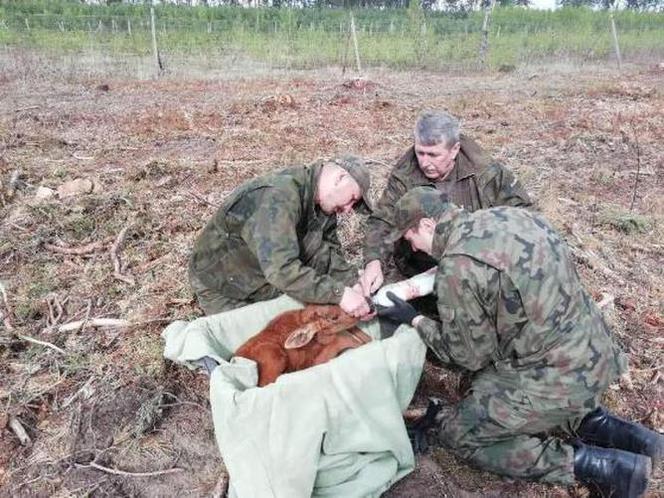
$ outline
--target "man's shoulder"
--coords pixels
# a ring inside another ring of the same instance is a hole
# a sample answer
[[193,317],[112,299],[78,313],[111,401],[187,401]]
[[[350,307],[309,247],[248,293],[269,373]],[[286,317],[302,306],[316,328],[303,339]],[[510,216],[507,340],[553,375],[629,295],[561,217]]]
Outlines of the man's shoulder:
[[272,172],[257,178],[247,184],[246,193],[254,192],[257,193],[267,193],[272,196],[288,198],[299,194],[301,186],[305,180],[306,175],[303,167],[292,167]]
[[419,168],[413,145],[406,150],[406,151],[398,160],[390,173],[390,176],[398,179],[408,187],[420,185],[426,183],[426,179]]
[[558,238],[557,231],[545,217],[539,213],[522,207],[498,206],[469,213],[466,219],[469,223],[464,228],[464,236],[471,238],[478,232],[484,233],[484,239],[490,239],[498,236],[512,238],[518,238],[524,241],[534,238],[538,239],[544,236],[551,238]]

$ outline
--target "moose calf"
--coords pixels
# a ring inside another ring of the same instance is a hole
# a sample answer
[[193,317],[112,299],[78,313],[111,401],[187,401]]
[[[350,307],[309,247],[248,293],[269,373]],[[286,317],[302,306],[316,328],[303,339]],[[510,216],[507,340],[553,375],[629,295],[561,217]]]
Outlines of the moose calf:
[[370,342],[371,338],[356,327],[357,320],[344,312],[338,305],[308,305],[303,309],[288,311],[277,316],[260,332],[244,343],[234,355],[254,360],[258,366],[258,386],[262,387],[273,382],[283,373],[297,371],[323,363],[335,357],[345,350],[357,347]]

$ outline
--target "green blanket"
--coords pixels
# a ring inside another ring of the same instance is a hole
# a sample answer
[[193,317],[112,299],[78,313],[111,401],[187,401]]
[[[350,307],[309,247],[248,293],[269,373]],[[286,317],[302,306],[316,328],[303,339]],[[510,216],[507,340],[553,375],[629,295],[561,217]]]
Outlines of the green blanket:
[[[414,468],[414,459],[401,414],[411,400],[421,373],[426,349],[415,330],[406,326],[400,327],[393,337],[348,351],[330,362],[309,369],[280,376],[277,382],[263,388],[256,388],[257,373],[254,361],[242,358],[232,358],[232,352],[247,339],[259,331],[277,314],[303,306],[286,295],[276,299],[189,322],[177,321],[168,326],[162,333],[165,343],[165,357],[187,365],[203,356],[215,357],[221,364],[212,374],[210,382],[210,399],[217,442],[230,476],[229,497],[281,497],[288,498],[313,496],[360,497],[378,496]],[[379,338],[378,322],[369,322],[360,326],[370,337]]]

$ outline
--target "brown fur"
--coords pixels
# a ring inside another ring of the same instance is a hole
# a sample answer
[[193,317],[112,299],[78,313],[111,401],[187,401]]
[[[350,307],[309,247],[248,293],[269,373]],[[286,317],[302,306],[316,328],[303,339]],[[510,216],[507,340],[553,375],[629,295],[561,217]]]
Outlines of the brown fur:
[[[357,320],[344,312],[337,305],[309,305],[303,309],[288,311],[277,316],[260,332],[248,340],[237,350],[236,355],[257,361],[259,377],[258,385],[262,387],[275,381],[277,377],[283,373],[297,371],[323,363],[337,356],[344,350],[360,346],[371,341],[370,337],[356,327]],[[313,338],[301,346],[289,349],[284,345],[294,331],[304,328],[315,331]]]

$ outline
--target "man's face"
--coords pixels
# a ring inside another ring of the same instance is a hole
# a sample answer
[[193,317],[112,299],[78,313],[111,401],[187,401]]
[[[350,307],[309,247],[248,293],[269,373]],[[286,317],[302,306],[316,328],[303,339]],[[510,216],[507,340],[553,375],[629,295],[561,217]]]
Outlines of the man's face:
[[444,142],[439,144],[426,146],[421,144],[416,141],[414,148],[420,169],[429,180],[444,180],[450,173],[454,167],[454,161],[460,149],[460,143],[458,142],[448,148]]
[[358,184],[349,173],[341,168],[338,168],[327,180],[324,184],[320,186],[321,192],[319,198],[319,204],[322,211],[327,214],[342,214],[350,212],[358,201],[362,198],[361,190]]
[[435,221],[430,218],[422,218],[418,224],[404,233],[403,238],[410,243],[413,251],[421,251],[430,255],[432,251],[433,238],[435,229]]

